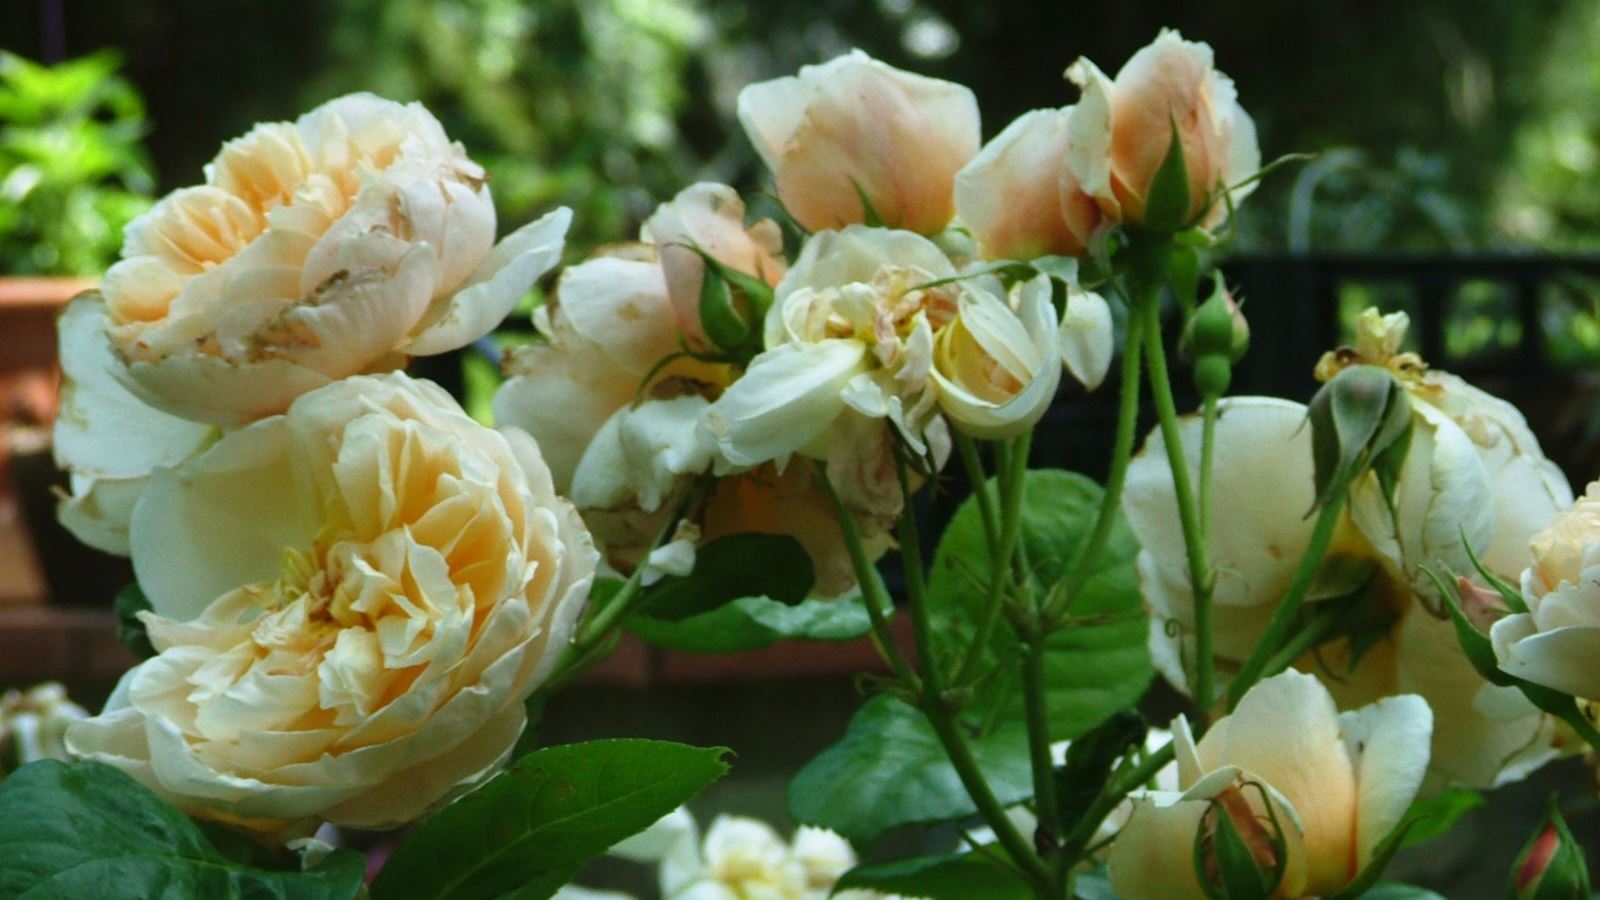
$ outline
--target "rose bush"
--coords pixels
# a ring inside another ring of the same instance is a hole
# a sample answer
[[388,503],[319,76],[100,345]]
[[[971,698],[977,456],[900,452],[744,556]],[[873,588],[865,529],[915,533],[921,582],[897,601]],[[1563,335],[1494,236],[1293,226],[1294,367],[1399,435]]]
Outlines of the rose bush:
[[490,776],[504,763],[526,720],[522,702],[555,665],[585,601],[596,556],[576,511],[557,497],[536,443],[515,428],[496,433],[475,423],[437,386],[395,375],[346,379],[303,395],[287,411],[234,432],[178,467],[159,471],[134,510],[132,558],[153,612],[142,615],[158,655],[129,671],[101,714],[68,729],[67,744],[76,755],[115,765],[197,815],[275,832],[319,821],[377,829],[406,823]]

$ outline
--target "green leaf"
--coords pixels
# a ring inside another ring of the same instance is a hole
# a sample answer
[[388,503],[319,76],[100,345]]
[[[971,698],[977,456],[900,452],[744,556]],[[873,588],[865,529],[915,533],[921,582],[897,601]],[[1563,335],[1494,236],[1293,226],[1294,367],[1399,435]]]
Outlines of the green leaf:
[[250,898],[254,900],[349,900],[361,889],[364,858],[348,850],[336,851],[311,871],[271,871],[237,864],[219,852],[194,823],[165,801],[117,769],[90,761],[67,763],[47,759],[22,767],[0,784],[0,900],[91,897],[100,900],[156,898]]
[[974,851],[863,864],[845,873],[834,886],[833,893],[849,889],[868,889],[887,894],[936,900],[1029,900],[1033,895],[1028,884],[1011,869],[978,852]]
[[1176,121],[1170,121],[1170,147],[1152,179],[1145,206],[1143,226],[1158,231],[1176,231],[1184,227],[1201,210],[1191,210],[1190,187],[1184,150]]
[[136,617],[138,612],[151,610],[151,603],[136,583],[131,583],[119,591],[114,600],[114,608],[117,619],[117,634],[120,641],[139,659],[148,659],[158,654],[149,640],[144,623]]
[[[843,738],[808,763],[790,783],[788,792],[791,815],[799,822],[828,828],[853,841],[870,841],[892,829],[904,825],[961,819],[976,810],[936,735],[921,711],[889,695],[872,697],[854,716]],[[974,756],[1002,805],[1018,803],[1032,795],[1031,773],[1024,727],[1019,723],[1006,723],[988,735],[971,739]]]
[[1421,887],[1395,882],[1385,882],[1376,885],[1364,893],[1360,895],[1359,900],[1446,900],[1443,896]]
[[[1053,740],[1075,739],[1141,698],[1154,676],[1147,649],[1148,628],[1133,563],[1139,547],[1120,513],[1104,550],[1068,609],[1075,621],[1050,636],[1046,661],[1046,696]],[[1042,596],[1071,573],[1088,540],[1103,491],[1093,480],[1073,472],[1046,469],[1028,471],[1021,523],[1021,543],[1026,552],[1036,596]],[[958,509],[941,539],[933,562],[928,604],[938,633],[956,639],[953,649],[966,646],[981,611],[992,570],[976,500],[970,496]],[[1001,661],[1006,670],[991,683],[978,705],[1005,718],[1022,719],[1021,698],[1013,673],[1019,665],[1008,651],[1016,642],[1009,629],[1000,628],[989,651],[989,662]]]
[[631,739],[597,741],[546,748],[525,756],[505,772],[430,818],[404,838],[370,887],[373,900],[434,900],[496,897],[506,894],[530,900],[549,896],[589,861],[623,839],[641,831],[727,773],[726,748],[703,749],[669,742]]
[[1148,728],[1138,713],[1132,710],[1120,710],[1105,722],[1068,745],[1063,763],[1054,773],[1060,818],[1057,824],[1057,834],[1069,834],[1100,794],[1115,767],[1129,750],[1142,745]]
[[870,622],[860,599],[853,596],[825,599],[808,597],[815,582],[811,559],[793,537],[750,533],[714,540],[697,551],[694,571],[684,577],[667,577],[651,588],[640,611],[629,618],[628,628],[651,643],[677,650],[700,653],[731,653],[763,647],[782,639],[847,640],[869,632]]
[[694,570],[687,576],[667,576],[650,588],[642,607],[653,617],[675,621],[710,611],[741,597],[766,596],[783,603],[797,604],[808,596],[814,584],[812,564],[802,545],[792,536],[746,533],[717,539],[696,550]]
[[1402,840],[1402,847],[1409,847],[1442,835],[1449,831],[1461,817],[1471,810],[1485,805],[1485,798],[1477,791],[1461,788],[1452,788],[1431,797],[1414,801],[1403,820],[1411,820],[1415,823]]
[[821,641],[842,641],[860,637],[870,632],[871,624],[861,597],[853,595],[831,599],[810,598],[792,606],[764,596],[741,597],[708,612],[674,621],[640,613],[631,616],[627,628],[653,645],[680,651],[701,654],[726,654],[758,649],[786,639]]

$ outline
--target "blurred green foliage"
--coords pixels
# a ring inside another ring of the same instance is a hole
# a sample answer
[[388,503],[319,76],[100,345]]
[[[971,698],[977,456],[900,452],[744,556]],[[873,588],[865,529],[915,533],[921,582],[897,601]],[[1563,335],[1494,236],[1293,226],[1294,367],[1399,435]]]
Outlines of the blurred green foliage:
[[330,65],[307,85],[305,105],[351,90],[369,90],[399,100],[421,99],[488,170],[501,219],[519,224],[560,203],[575,208],[575,242],[583,247],[626,238],[659,199],[682,187],[695,168],[696,156],[681,134],[679,119],[694,98],[685,77],[688,62],[710,37],[709,23],[691,0],[554,0],[531,4],[520,0],[345,0],[332,14]]
[[132,85],[117,74],[118,56],[105,51],[53,66],[42,66],[11,53],[0,51],[0,272],[7,274],[98,275],[117,255],[124,225],[148,208],[154,179],[140,141],[146,128],[144,103]]

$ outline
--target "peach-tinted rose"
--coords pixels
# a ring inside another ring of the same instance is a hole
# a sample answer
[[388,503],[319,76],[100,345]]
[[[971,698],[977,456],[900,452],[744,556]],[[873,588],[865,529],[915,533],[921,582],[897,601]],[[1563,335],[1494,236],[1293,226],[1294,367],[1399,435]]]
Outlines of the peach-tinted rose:
[[1023,114],[989,142],[955,177],[955,199],[958,221],[972,232],[985,258],[1026,260],[1045,255],[1077,256],[1084,253],[1102,217],[1096,201],[1083,190],[1067,163],[1072,108],[1034,110]]
[[863,194],[885,226],[933,235],[948,226],[953,214],[953,181],[956,174],[978,152],[980,141],[979,113],[974,95],[964,86],[901,71],[856,51],[820,65],[802,67],[799,74],[746,86],[740,93],[737,106],[741,126],[775,179],[778,196],[795,220],[811,231],[868,223]]
[[1112,81],[1086,58],[1075,62],[1067,74],[1084,91],[1070,118],[1068,164],[1082,188],[1098,201],[1106,216],[1116,222],[1141,223],[1153,178],[1169,152],[1174,125],[1180,138],[1187,168],[1189,195],[1188,218],[1210,227],[1225,215],[1222,193],[1230,191],[1235,204],[1254,188],[1242,183],[1260,169],[1261,159],[1253,121],[1238,102],[1235,84],[1215,68],[1212,49],[1205,43],[1186,41],[1175,31],[1163,29],[1154,42],[1135,53]]
[[[1200,900],[1211,895],[1202,889],[1191,855],[1206,816],[1227,815],[1245,837],[1260,837],[1253,845],[1257,865],[1268,872],[1282,865],[1284,877],[1271,897],[1288,899],[1332,895],[1350,883],[1371,862],[1380,843],[1398,826],[1420,787],[1428,764],[1432,712],[1419,696],[1390,697],[1353,711],[1338,713],[1326,688],[1311,675],[1290,671],[1262,681],[1245,694],[1233,713],[1218,720],[1196,745],[1182,716],[1173,725],[1180,792],[1150,791],[1136,795],[1132,814],[1110,849],[1108,862],[1111,884],[1123,900]],[[1267,803],[1283,832],[1285,860],[1273,857]]]

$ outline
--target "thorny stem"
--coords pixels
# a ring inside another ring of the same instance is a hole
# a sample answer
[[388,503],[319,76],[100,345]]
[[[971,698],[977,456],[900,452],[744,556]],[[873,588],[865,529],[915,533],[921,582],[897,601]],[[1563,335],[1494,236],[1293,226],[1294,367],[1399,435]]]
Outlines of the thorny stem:
[[1122,362],[1120,408],[1111,462],[1100,506],[1086,546],[1070,574],[1064,590],[1057,592],[1044,613],[1046,622],[1052,622],[1064,616],[1073,599],[1092,573],[1109,539],[1117,514],[1134,443],[1137,424],[1142,360],[1140,344],[1143,320],[1133,315],[1128,322]]
[[1143,338],[1146,361],[1150,370],[1151,391],[1173,480],[1194,597],[1197,641],[1197,666],[1195,703],[1203,715],[1209,712],[1213,696],[1214,664],[1211,635],[1211,596],[1213,580],[1204,533],[1201,527],[1180,434],[1178,418],[1160,330],[1159,279],[1146,279],[1154,285],[1153,289],[1135,293],[1133,314],[1144,318]]
[[[919,684],[917,677],[901,653],[890,630],[884,611],[892,607],[892,602],[866,553],[855,518],[843,504],[824,470],[821,480],[835,511],[839,525],[867,611],[876,644],[880,653],[899,679],[907,686],[916,689]],[[902,512],[903,517],[910,515],[908,509]]]

